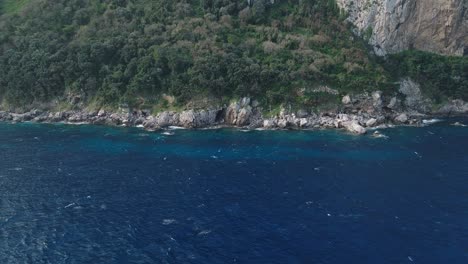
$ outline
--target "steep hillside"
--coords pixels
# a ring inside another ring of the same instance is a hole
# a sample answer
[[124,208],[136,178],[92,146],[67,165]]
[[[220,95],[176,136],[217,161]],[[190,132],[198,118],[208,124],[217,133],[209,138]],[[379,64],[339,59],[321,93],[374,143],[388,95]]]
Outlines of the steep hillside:
[[369,38],[369,43],[373,45],[377,54],[396,53],[411,48],[448,55],[468,55],[468,1],[464,0],[350,0],[337,0],[339,6],[349,13],[349,19],[361,33]]
[[[334,0],[303,1],[299,0],[236,0],[99,0],[32,0],[16,2],[24,4],[11,8],[0,17],[0,96],[4,107],[99,108],[103,106],[111,108],[121,105],[154,110],[203,107],[207,105],[224,104],[233,99],[248,96],[258,99],[265,109],[273,109],[282,103],[311,109],[336,104],[344,94],[378,90],[394,93],[398,92],[397,81],[408,74],[402,67],[419,67],[421,62],[435,67],[412,69],[413,77],[432,86],[429,90],[443,99],[454,96],[466,98],[466,58],[451,59],[429,54],[416,55],[424,58],[417,61],[412,53],[385,60],[371,55],[365,41],[353,34],[351,26],[344,21],[346,17]],[[444,77],[426,76],[442,68]],[[434,83],[442,83],[453,88],[434,87]],[[4,11],[7,3],[14,3],[4,0],[2,5]]]
[[0,14],[10,14],[15,13],[22,9],[30,0],[0,0]]

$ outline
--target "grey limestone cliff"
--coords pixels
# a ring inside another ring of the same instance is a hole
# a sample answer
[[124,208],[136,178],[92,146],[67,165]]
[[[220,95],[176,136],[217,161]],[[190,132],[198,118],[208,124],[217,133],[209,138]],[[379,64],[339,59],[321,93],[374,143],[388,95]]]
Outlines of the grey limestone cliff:
[[375,54],[382,55],[393,53],[412,48],[447,55],[466,55],[468,51],[468,0],[337,0],[338,5],[348,13],[348,20],[356,26],[357,33],[369,38],[369,43],[374,46]]

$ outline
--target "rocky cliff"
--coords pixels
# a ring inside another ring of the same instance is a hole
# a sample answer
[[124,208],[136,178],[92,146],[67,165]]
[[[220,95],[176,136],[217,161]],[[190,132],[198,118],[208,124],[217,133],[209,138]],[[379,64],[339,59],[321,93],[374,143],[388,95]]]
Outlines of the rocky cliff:
[[76,124],[98,124],[141,127],[151,131],[176,127],[195,128],[220,127],[220,126],[239,127],[250,129],[314,129],[329,128],[343,129],[355,134],[365,134],[369,130],[391,127],[395,125],[423,125],[430,121],[424,120],[433,116],[441,116],[464,115],[468,114],[468,103],[461,100],[453,100],[437,108],[432,107],[432,102],[421,94],[419,85],[409,79],[401,80],[399,94],[385,94],[379,90],[372,93],[348,94],[342,98],[342,104],[325,112],[316,112],[304,109],[293,111],[282,107],[279,113],[268,117],[262,115],[262,107],[256,99],[244,98],[227,105],[205,109],[191,109],[179,112],[165,111],[153,116],[149,111],[122,108],[115,112],[109,112],[103,109],[98,111],[80,110],[74,110],[58,112],[35,109],[25,112],[18,113],[0,110],[0,121],[15,122],[62,122]]
[[374,47],[376,53],[381,56],[390,53],[394,53],[411,48],[448,55],[467,55],[468,51],[468,0],[337,0],[338,5],[349,14],[348,20],[354,24],[361,35],[365,36]]

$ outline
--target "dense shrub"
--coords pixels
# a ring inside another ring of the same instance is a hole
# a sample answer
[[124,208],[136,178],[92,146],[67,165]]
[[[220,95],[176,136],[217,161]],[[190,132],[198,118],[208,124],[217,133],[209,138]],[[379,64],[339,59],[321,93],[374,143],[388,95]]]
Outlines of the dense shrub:
[[[124,103],[137,107],[144,105],[158,104],[164,95],[174,96],[176,104],[183,105],[200,96],[223,100],[245,96],[253,96],[269,104],[289,103],[318,104],[317,98],[298,95],[298,89],[311,90],[320,85],[328,85],[343,93],[386,88],[395,89],[390,71],[368,53],[364,42],[350,33],[334,0],[277,0],[272,5],[270,0],[247,1],[236,0],[29,0],[16,7],[15,12],[7,12],[0,16],[0,97],[4,103],[21,105],[67,98],[71,95],[78,95],[89,103],[112,106]],[[465,61],[448,66],[434,65],[417,73],[411,68],[427,61],[418,58],[409,61],[401,67],[421,81],[424,75],[443,68],[446,76],[438,75],[436,85],[442,85],[453,76],[452,72],[466,69]],[[466,87],[466,77],[459,74],[464,86],[451,85],[446,94],[461,95]],[[4,7],[12,1],[2,1],[0,5]],[[442,63],[453,63],[450,59]]]

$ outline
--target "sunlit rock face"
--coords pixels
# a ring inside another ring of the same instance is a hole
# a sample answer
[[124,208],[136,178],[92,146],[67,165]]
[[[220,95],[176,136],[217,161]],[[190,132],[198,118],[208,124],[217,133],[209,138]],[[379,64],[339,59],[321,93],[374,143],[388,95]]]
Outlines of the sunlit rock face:
[[468,55],[468,1],[464,0],[337,0],[338,5],[349,14],[348,20],[356,26],[357,33],[367,38],[377,54],[382,56],[388,53],[393,53],[412,48],[448,55]]

